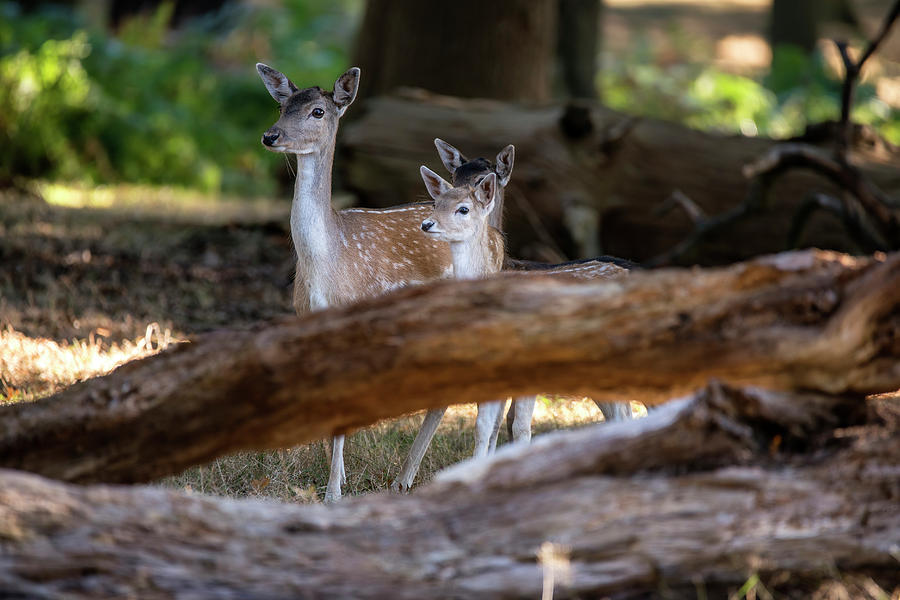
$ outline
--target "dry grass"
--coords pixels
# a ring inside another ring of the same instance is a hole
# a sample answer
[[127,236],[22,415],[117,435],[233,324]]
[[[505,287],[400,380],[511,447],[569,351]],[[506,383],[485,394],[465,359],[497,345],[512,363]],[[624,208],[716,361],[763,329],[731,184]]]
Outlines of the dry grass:
[[76,339],[60,342],[44,338],[31,338],[9,327],[0,333],[0,404],[18,401],[28,401],[53,394],[79,381],[105,374],[128,361],[148,356],[168,347],[174,341],[170,330],[160,331],[158,323],[153,323],[147,326],[145,334],[133,340],[109,343],[105,342],[102,337],[107,331],[92,332],[87,339]]
[[[328,479],[329,463],[326,446],[327,442],[323,442],[272,452],[243,453],[218,459],[207,465],[190,469],[178,476],[166,479],[165,484],[198,493],[228,496],[262,496],[298,502],[316,502],[322,499]],[[416,434],[424,412],[384,421],[348,437],[345,447],[345,462],[348,480],[344,488],[346,494],[355,495],[387,489],[393,477],[399,473],[400,467]],[[465,404],[449,408],[422,463],[417,483],[428,481],[441,469],[470,457],[474,444],[474,423],[477,412],[476,404]],[[576,427],[602,420],[602,416],[594,403],[588,399],[577,400],[540,397],[534,416],[534,434],[538,435],[561,428]],[[507,431],[501,430],[499,444],[508,442]],[[638,412],[644,408],[634,405]]]

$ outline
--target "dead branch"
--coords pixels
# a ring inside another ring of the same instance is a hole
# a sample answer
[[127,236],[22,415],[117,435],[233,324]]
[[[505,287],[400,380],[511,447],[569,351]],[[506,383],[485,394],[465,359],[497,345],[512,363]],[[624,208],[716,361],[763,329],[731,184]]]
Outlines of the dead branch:
[[681,206],[690,219],[693,225],[690,233],[673,247],[666,251],[643,263],[643,267],[650,268],[671,265],[681,258],[703,241],[727,226],[736,223],[748,215],[759,213],[762,209],[768,186],[754,181],[745,201],[732,208],[712,217],[707,216],[698,205],[677,189],[670,198],[660,206],[659,211],[662,215],[676,205]]
[[861,206],[852,198],[845,198],[843,202],[832,196],[819,192],[814,192],[806,197],[793,217],[791,228],[788,235],[788,246],[794,248],[798,247],[801,236],[806,225],[815,213],[822,212],[833,215],[843,222],[852,239],[857,241],[859,252],[866,254],[876,252],[883,244],[883,240],[870,222]]
[[252,330],[216,332],[70,388],[46,401],[0,407],[0,465],[76,482],[134,482],[151,480],[238,450],[284,447],[348,431],[414,410],[550,390],[611,401],[627,398],[653,404],[700,387],[711,377],[781,389],[803,389],[868,394],[900,388],[900,253],[880,259],[856,259],[835,253],[799,252],[768,257],[722,269],[639,272],[621,280],[577,282],[515,273],[484,281],[446,282],[406,290],[355,306],[261,325]]
[[842,87],[841,113],[840,124],[835,149],[837,159],[843,164],[847,164],[847,154],[852,134],[852,122],[850,117],[856,85],[864,63],[873,55],[887,35],[894,23],[900,15],[900,0],[896,0],[886,16],[878,33],[869,43],[858,61],[853,61],[849,54],[847,42],[836,40],[834,42],[840,54],[845,70],[845,75]]
[[556,598],[643,595],[665,589],[674,597],[697,597],[697,585],[716,597],[725,597],[751,575],[790,574],[777,592],[812,590],[820,580],[864,572],[886,590],[897,584],[895,545],[900,533],[900,471],[900,436],[876,422],[850,429],[835,427],[865,421],[867,412],[858,397],[781,394],[755,389],[737,390],[715,384],[690,398],[674,402],[643,420],[544,436],[530,446],[509,448],[492,459],[461,464],[412,496],[374,495],[328,508],[194,497],[157,488],[77,487],[11,471],[0,472],[0,589],[13,597],[267,598],[286,597],[373,598],[537,598],[552,568]]
[[665,202],[663,202],[655,212],[658,216],[662,216],[666,214],[675,207],[680,207],[687,215],[693,224],[699,224],[707,220],[708,217],[701,207],[697,205],[694,201],[680,190],[675,189]]

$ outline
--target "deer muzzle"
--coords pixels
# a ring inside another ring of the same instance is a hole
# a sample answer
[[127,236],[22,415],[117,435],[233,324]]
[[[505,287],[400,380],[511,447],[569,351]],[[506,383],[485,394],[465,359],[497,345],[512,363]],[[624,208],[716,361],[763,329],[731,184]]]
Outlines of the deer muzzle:
[[263,134],[262,139],[262,143],[266,146],[270,147],[274,145],[281,135],[281,132],[275,129],[270,129]]

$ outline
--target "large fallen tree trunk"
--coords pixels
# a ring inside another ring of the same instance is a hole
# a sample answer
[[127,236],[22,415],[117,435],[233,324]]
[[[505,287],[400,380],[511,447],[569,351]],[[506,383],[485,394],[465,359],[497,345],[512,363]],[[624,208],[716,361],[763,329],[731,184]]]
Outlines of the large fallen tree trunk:
[[493,459],[464,463],[410,497],[375,495],[329,508],[201,498],[161,489],[71,486],[12,471],[0,471],[0,589],[12,598],[313,598],[536,598],[555,581],[555,597],[637,597],[665,590],[667,597],[724,597],[752,575],[759,575],[771,591],[808,595],[821,581],[863,573],[883,589],[900,584],[895,555],[900,532],[900,438],[892,427],[876,421],[860,427],[870,413],[860,398],[728,389],[715,384],[693,397],[671,403],[647,419],[545,436],[529,447],[511,447]]
[[[559,248],[571,258],[600,251],[642,262],[672,248],[692,231],[693,224],[685,214],[659,214],[659,210],[676,189],[690,198],[709,215],[717,215],[742,203],[750,186],[741,169],[773,148],[774,140],[704,133],[655,119],[635,119],[596,104],[529,106],[481,100],[463,100],[416,92],[397,97],[382,97],[366,101],[364,115],[344,127],[341,145],[344,153],[336,163],[343,183],[370,205],[387,206],[423,197],[424,191],[417,169],[422,163],[442,170],[432,142],[436,136],[449,141],[470,157],[492,157],[510,142],[516,146],[516,163],[506,196],[506,228],[513,257],[542,258],[538,248]],[[812,189],[836,195],[835,185],[806,171],[787,175],[772,189],[776,200],[768,212],[754,215],[703,241],[688,258],[718,265],[785,249],[794,217]],[[854,161],[885,193],[900,198],[900,153],[881,144],[872,146],[863,141],[854,145]],[[836,219],[819,216],[811,222],[800,242],[804,245],[853,251],[856,247]],[[595,246],[598,227],[600,247]]]
[[723,269],[646,271],[615,281],[575,282],[513,274],[475,282],[444,282],[400,292],[350,307],[264,325],[252,330],[215,333],[73,387],[48,400],[0,408],[0,465],[70,481],[138,482],[150,480],[240,449],[284,447],[350,430],[417,409],[547,391],[587,395],[599,400],[635,399],[653,404],[700,387],[711,377],[781,389],[803,389],[868,394],[900,388],[900,253],[880,259],[856,259],[832,253],[799,252],[775,256]]

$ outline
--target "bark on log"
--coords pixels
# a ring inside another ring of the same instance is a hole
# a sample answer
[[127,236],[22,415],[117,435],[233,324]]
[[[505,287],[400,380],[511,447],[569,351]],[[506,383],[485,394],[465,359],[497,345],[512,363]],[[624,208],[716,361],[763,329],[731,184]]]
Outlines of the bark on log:
[[820,581],[863,571],[886,590],[899,583],[894,553],[900,534],[900,435],[883,423],[835,430],[838,424],[860,423],[867,411],[861,399],[736,390],[713,385],[693,397],[672,402],[646,419],[548,435],[529,446],[508,448],[492,458],[464,463],[412,496],[374,495],[330,507],[200,498],[154,488],[76,487],[12,471],[0,471],[0,588],[14,598],[341,598],[537,598],[551,569],[556,582],[555,597],[635,597],[666,590],[670,597],[724,597],[753,574],[790,573],[779,592],[811,590]]
[[[576,258],[596,245],[596,240],[578,241],[570,231],[584,227],[584,220],[598,219],[600,251],[642,262],[673,247],[691,231],[693,223],[683,214],[658,214],[657,210],[676,189],[685,194],[710,216],[739,204],[747,195],[749,184],[741,169],[771,149],[776,142],[766,139],[704,133],[654,119],[635,119],[595,104],[582,103],[564,106],[523,106],[483,100],[465,100],[411,92],[402,96],[374,98],[365,103],[362,116],[342,129],[342,155],[335,163],[344,185],[357,193],[364,204],[384,207],[423,197],[423,189],[417,172],[420,164],[441,168],[432,143],[437,136],[460,148],[468,157],[492,157],[509,142],[516,146],[516,164],[507,192],[505,224],[513,257],[546,259],[534,223],[537,218],[567,258]],[[808,193],[817,189],[834,195],[836,188],[822,178],[804,171],[785,176],[773,189],[775,199],[771,211],[748,218],[702,244],[684,261],[718,265],[785,249],[792,220]],[[900,198],[900,154],[887,148],[855,146],[854,159],[884,192]],[[856,252],[838,220],[818,215],[799,242],[804,245]],[[579,222],[576,227],[566,226],[567,221]]]
[[109,375],[73,386],[50,399],[0,408],[0,465],[70,481],[138,482],[151,480],[241,449],[285,447],[347,431],[414,410],[550,391],[591,396],[600,401],[631,399],[653,404],[704,385],[710,377],[780,389],[804,389],[865,394],[900,389],[900,253],[877,259],[858,259],[833,253],[797,251],[720,269],[675,269],[636,273],[617,281],[567,281],[536,275],[509,274],[482,281],[455,281],[408,289],[360,304],[260,326],[251,330],[213,333],[150,358],[125,365]]

